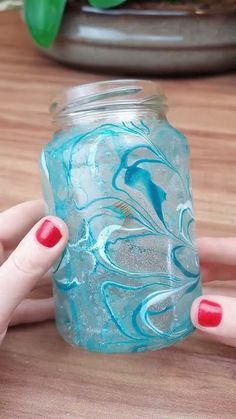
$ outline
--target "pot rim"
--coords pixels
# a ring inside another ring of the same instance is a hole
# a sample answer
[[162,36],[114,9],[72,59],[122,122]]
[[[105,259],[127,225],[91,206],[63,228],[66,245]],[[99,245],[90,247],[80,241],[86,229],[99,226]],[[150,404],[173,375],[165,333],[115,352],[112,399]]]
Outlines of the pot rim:
[[236,15],[236,6],[228,7],[226,9],[212,10],[204,10],[199,8],[195,10],[161,9],[158,10],[152,9],[143,10],[123,8],[122,7],[113,9],[97,9],[93,7],[85,5],[81,6],[75,4],[71,4],[67,10],[79,10],[84,13],[93,15],[114,16],[133,16],[140,17],[144,16],[159,17],[171,17],[169,18],[178,17],[196,17],[223,16]]

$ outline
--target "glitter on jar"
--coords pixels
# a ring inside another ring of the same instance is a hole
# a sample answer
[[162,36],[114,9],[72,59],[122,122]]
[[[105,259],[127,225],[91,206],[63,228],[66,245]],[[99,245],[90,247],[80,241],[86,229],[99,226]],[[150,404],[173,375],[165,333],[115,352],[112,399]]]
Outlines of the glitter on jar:
[[158,349],[171,345],[192,333],[194,329],[190,317],[191,303],[201,293],[198,257],[196,250],[189,167],[189,150],[186,138],[169,124],[165,115],[166,110],[165,99],[153,82],[136,80],[118,80],[79,86],[70,89],[52,104],[51,110],[58,130],[51,141],[44,149],[41,158],[41,171],[44,194],[49,214],[61,217],[68,226],[70,234],[68,245],[54,269],[53,281],[57,328],[66,341],[92,351],[109,353],[138,352]]

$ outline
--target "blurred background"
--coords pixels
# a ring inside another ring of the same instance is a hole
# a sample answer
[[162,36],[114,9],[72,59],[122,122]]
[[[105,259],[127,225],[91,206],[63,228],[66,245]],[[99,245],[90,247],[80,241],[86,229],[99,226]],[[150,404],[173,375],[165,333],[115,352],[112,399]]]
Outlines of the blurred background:
[[[48,110],[51,100],[59,91],[74,85],[108,79],[132,77],[150,79],[159,84],[167,97],[169,108],[167,116],[170,122],[187,136],[190,144],[194,204],[196,215],[198,236],[236,236],[236,230],[236,25],[236,0],[160,0],[70,0],[0,0],[0,211],[20,202],[41,197],[41,190],[38,172],[38,159],[40,151],[54,134]],[[77,351],[64,344],[58,337],[53,324],[46,323],[37,325],[11,329],[3,346],[0,361],[1,383],[0,417],[6,419],[30,417],[75,418],[150,418],[197,419],[236,418],[235,349],[213,343],[198,335],[164,351],[150,353],[141,359],[141,355],[105,358],[92,354]],[[210,292],[236,295],[234,283],[215,283]]]

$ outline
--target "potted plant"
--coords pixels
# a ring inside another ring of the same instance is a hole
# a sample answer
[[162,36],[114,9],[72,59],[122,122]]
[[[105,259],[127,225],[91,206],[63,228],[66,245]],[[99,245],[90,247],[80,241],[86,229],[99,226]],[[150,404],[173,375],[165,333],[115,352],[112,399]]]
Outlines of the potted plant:
[[[24,7],[26,23],[34,39],[47,54],[61,61],[83,67],[92,67],[98,69],[105,69],[127,73],[172,74],[215,72],[225,71],[236,67],[236,0],[97,0],[24,0]],[[41,4],[41,14],[38,10]]]

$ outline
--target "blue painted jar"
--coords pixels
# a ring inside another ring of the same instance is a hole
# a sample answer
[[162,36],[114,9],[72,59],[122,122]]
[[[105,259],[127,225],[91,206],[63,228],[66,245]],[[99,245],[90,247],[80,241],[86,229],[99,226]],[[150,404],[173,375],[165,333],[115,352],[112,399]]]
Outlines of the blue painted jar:
[[186,138],[169,124],[165,115],[165,98],[157,90],[154,82],[134,80],[120,80],[96,83],[72,88],[53,103],[51,107],[57,131],[52,140],[43,150],[41,158],[41,169],[44,194],[49,214],[60,216],[69,226],[70,237],[67,247],[54,269],[53,279],[57,326],[61,335],[70,343],[94,351],[111,353],[136,352],[159,349],[170,345],[184,338],[194,330],[189,316],[192,302],[201,292],[199,281],[199,267],[194,235],[194,225],[189,168],[189,150]]

